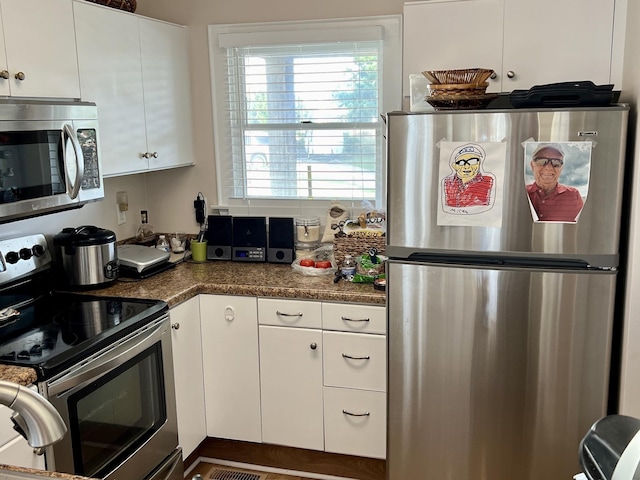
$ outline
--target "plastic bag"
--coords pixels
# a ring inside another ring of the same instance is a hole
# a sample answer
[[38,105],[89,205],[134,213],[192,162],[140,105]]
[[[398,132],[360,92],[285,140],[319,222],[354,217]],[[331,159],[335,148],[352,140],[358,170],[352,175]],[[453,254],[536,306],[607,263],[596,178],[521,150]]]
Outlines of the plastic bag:
[[352,280],[353,283],[374,283],[375,279],[384,275],[385,269],[385,261],[387,257],[380,255],[378,255],[376,249],[372,249],[368,254],[364,254],[358,257],[357,258],[356,272]]
[[[314,250],[307,256],[303,258],[299,258],[294,261],[291,266],[295,272],[305,275],[317,276],[326,275],[334,275],[337,270],[337,265],[333,253],[333,245],[327,245]],[[300,264],[305,260],[310,260],[314,262],[314,265],[320,262],[330,262],[331,266],[327,268],[317,268],[314,266],[305,266]]]

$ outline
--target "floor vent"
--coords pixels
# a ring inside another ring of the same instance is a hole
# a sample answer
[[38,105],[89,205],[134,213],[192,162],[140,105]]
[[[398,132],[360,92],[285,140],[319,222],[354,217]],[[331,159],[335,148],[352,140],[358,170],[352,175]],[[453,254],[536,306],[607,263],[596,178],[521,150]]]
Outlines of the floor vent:
[[223,469],[214,469],[210,474],[209,478],[213,480],[261,480],[262,476],[263,475]]

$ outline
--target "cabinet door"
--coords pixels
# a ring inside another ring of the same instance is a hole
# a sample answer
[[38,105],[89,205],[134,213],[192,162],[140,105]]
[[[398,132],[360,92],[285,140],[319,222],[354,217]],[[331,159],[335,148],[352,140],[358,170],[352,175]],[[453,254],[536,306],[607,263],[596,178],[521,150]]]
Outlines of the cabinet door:
[[262,410],[262,437],[264,442],[288,446],[318,450],[324,450],[323,419],[322,362],[322,330],[259,325],[260,343],[260,354]]
[[177,413],[179,444],[182,448],[183,459],[193,452],[206,436],[203,369],[200,323],[200,304],[197,296],[172,308],[170,312],[172,331],[172,341]]
[[200,303],[205,392],[207,435],[215,437],[257,442],[261,442],[260,393],[260,378],[258,348],[257,299],[249,297],[206,295],[200,295]]
[[150,155],[148,169],[153,170],[193,164],[190,74],[188,50],[188,33],[187,28],[139,17],[141,58],[148,151]]
[[[479,68],[491,68],[499,75],[502,69],[502,44],[503,0],[488,0],[444,1],[433,0],[426,2],[416,2],[406,3],[404,7],[403,78],[403,96],[410,96],[409,75],[428,70]],[[500,78],[490,81],[488,91],[500,91]]]
[[[503,90],[527,89],[534,85],[567,81],[590,80],[597,84],[608,84],[610,79],[615,0],[505,0],[503,72]],[[507,78],[507,72],[513,72],[513,78]]]
[[78,49],[78,62],[82,95],[83,100],[95,102],[98,107],[103,173],[107,176],[112,176],[148,170],[148,160],[142,156],[147,151],[139,40],[138,17],[112,8],[103,7],[83,1],[75,1],[74,6],[76,34]]
[[[2,15],[7,63],[11,95],[25,97],[47,97],[80,98],[80,93],[72,3],[68,0],[1,0]],[[16,79],[16,74],[21,72],[25,75],[23,80]]]

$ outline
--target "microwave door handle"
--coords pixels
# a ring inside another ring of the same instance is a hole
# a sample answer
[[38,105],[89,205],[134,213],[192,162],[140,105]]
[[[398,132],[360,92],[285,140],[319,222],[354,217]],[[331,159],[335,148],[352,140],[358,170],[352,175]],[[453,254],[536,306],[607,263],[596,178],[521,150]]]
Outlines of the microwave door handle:
[[[96,380],[112,370],[128,361],[157,342],[166,331],[166,326],[164,321],[151,329],[138,334],[139,338],[134,337],[129,339],[112,349],[102,354],[103,359],[97,363],[93,361],[88,362],[88,363],[52,382],[48,386],[48,395],[51,396],[55,395],[59,396],[74,388],[83,386]],[[100,360],[99,356],[96,361]]]
[[63,137],[63,150],[65,169],[68,177],[68,171],[66,171],[66,166],[70,156],[67,154],[66,143],[66,138],[69,138],[74,151],[74,157],[76,164],[76,174],[74,182],[71,185],[71,191],[69,195],[71,199],[76,199],[78,196],[84,174],[84,160],[82,151],[78,139],[72,126],[66,123],[63,127],[62,139]]

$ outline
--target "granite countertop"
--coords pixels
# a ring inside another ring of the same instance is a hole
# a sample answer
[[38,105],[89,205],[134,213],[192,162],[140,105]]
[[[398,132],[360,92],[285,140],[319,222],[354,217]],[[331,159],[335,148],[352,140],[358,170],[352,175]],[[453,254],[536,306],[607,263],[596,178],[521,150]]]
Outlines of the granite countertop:
[[79,292],[92,295],[158,299],[166,301],[170,307],[199,294],[218,294],[316,300],[384,305],[386,301],[386,293],[375,290],[371,284],[357,284],[345,281],[334,283],[334,275],[309,276],[295,272],[289,264],[248,263],[226,261],[198,263],[187,260],[179,264],[174,268],[143,280],[119,279],[107,287]]
[[3,471],[8,473],[13,472],[25,473],[27,474],[36,475],[44,479],[49,478],[68,480],[93,480],[88,477],[81,476],[70,474],[56,472],[52,472],[35,469],[0,464],[0,475]]

